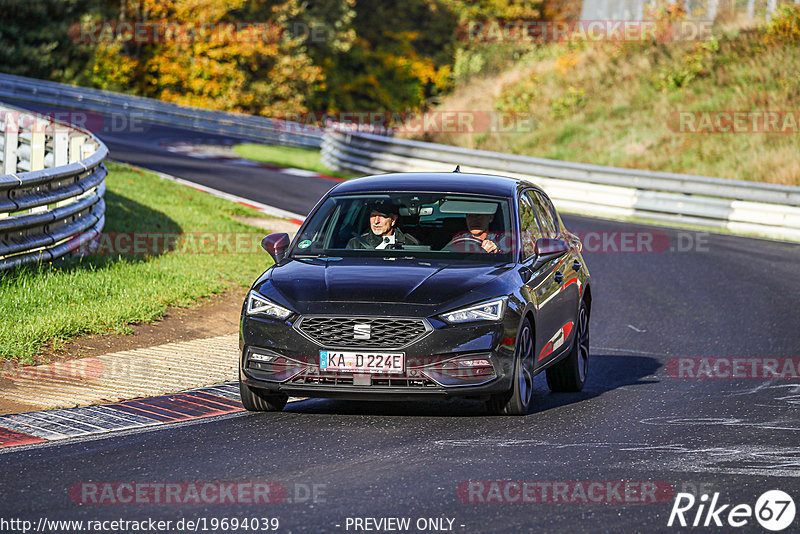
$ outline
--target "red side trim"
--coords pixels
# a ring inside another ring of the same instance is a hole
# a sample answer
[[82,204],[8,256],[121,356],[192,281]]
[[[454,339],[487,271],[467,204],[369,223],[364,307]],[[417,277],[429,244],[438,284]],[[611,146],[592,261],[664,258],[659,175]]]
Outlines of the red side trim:
[[573,277],[566,281],[562,287],[562,290],[565,289],[570,285],[574,283],[576,284],[578,282],[578,278],[577,277]]
[[570,322],[563,326],[562,328],[564,339],[566,340],[571,332],[574,326],[574,322],[570,321]]

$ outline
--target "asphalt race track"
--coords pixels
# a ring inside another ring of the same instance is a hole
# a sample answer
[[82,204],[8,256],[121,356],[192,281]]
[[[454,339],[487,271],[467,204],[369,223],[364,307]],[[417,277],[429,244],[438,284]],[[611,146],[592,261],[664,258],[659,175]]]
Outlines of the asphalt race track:
[[[296,401],[280,414],[232,414],[186,424],[5,450],[0,453],[0,518],[83,520],[172,520],[171,532],[181,532],[176,521],[205,519],[206,531],[227,531],[220,526],[212,530],[212,518],[279,518],[278,532],[342,532],[391,531],[392,523],[374,523],[362,519],[410,518],[409,532],[666,532],[688,530],[667,525],[677,492],[696,494],[698,502],[685,516],[691,526],[703,496],[717,494],[724,528],[702,513],[698,532],[768,532],[751,516],[741,529],[727,525],[729,510],[740,503],[753,507],[764,492],[776,489],[789,493],[800,505],[800,378],[788,367],[800,361],[800,245],[570,216],[563,217],[568,227],[583,236],[594,285],[590,371],[587,387],[581,394],[549,394],[543,375],[537,378],[533,412],[523,418],[486,416],[482,404],[468,401],[371,403],[317,400]],[[145,134],[103,136],[112,158],[164,172],[296,213],[305,213],[336,182],[189,158],[160,148],[164,142],[186,140],[224,141],[223,137],[152,125]],[[75,489],[110,483],[269,483],[278,503],[250,504],[247,494],[221,504],[205,504],[182,493],[181,502],[96,504]],[[765,378],[752,362],[775,358],[787,378]],[[522,486],[508,482],[532,482],[528,502],[520,502]],[[750,378],[730,378],[736,369]],[[785,532],[798,531],[797,518]]]

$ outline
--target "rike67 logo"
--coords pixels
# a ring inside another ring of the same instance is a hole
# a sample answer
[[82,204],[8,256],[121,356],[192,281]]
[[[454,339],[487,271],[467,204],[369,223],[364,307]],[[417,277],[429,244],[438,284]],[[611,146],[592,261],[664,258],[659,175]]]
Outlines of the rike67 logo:
[[709,495],[703,494],[698,500],[692,493],[677,493],[667,525],[671,526],[692,527],[727,526],[735,528],[743,527],[751,523],[753,517],[765,529],[775,532],[784,530],[792,524],[795,518],[796,510],[795,504],[791,496],[781,490],[770,490],[760,496],[753,507],[748,504],[723,504],[719,503],[720,493],[714,493],[709,502]]

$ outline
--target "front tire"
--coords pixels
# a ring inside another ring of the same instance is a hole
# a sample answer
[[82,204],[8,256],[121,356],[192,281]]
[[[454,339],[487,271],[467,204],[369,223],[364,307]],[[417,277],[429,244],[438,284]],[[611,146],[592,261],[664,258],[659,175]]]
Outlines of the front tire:
[[547,383],[552,392],[581,392],[586,382],[588,369],[589,347],[589,317],[587,304],[583,300],[579,309],[574,345],[568,356],[556,364],[546,370]]
[[279,394],[271,394],[259,389],[252,388],[243,382],[240,377],[239,385],[241,400],[244,407],[247,411],[264,412],[278,412],[283,410],[288,400],[288,396]]
[[514,374],[514,384],[511,390],[505,393],[494,395],[487,401],[487,408],[492,415],[527,415],[530,408],[533,388],[533,370],[534,364],[532,327],[527,317],[523,322],[517,340],[514,358],[515,369]]

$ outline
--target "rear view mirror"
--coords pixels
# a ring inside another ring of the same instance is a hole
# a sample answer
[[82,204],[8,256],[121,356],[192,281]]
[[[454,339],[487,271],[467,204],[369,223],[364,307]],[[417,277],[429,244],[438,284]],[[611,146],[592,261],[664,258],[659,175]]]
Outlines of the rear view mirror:
[[499,204],[491,202],[466,201],[456,200],[446,200],[440,204],[439,211],[444,214],[466,214],[495,215]]
[[559,239],[543,238],[538,238],[535,244],[535,254],[540,257],[545,256],[560,256],[569,251],[569,245],[564,241]]
[[290,239],[287,233],[274,233],[268,235],[262,239],[261,245],[264,250],[269,253],[275,262],[278,263],[283,259],[290,244]]

